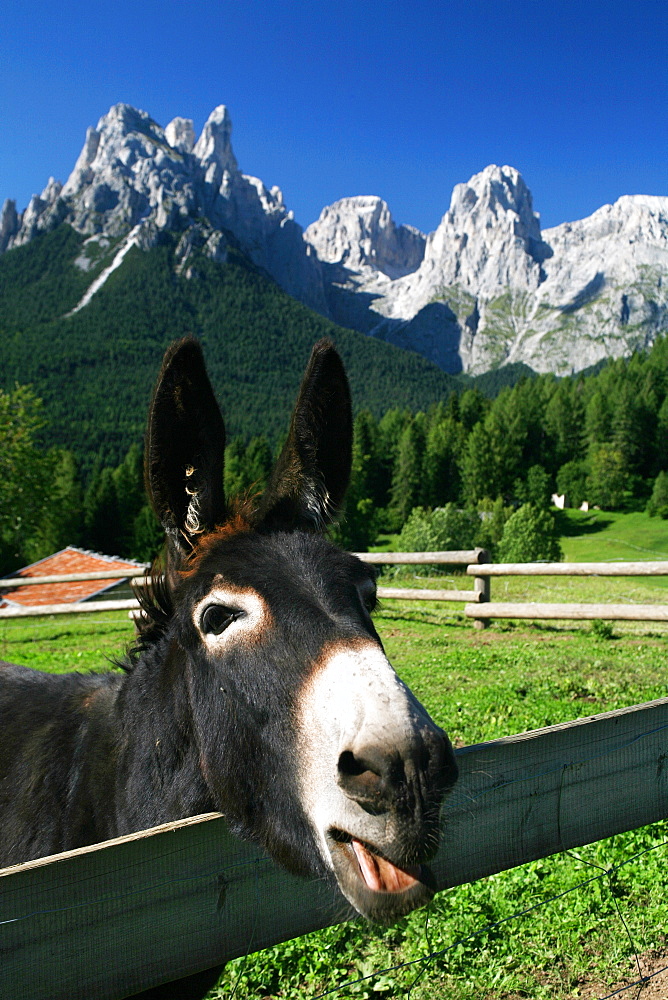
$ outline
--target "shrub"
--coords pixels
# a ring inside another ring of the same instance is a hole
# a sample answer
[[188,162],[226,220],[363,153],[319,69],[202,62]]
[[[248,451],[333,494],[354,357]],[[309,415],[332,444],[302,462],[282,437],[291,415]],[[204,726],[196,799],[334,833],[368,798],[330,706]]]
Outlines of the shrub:
[[592,635],[596,638],[603,641],[612,639],[614,636],[613,624],[610,622],[597,619],[592,621],[591,626]]
[[557,536],[555,519],[549,511],[538,508],[530,504],[524,504],[506,522],[496,558],[501,562],[557,561],[561,559],[562,553]]
[[[479,516],[475,510],[457,508],[455,504],[449,503],[443,507],[430,511],[418,506],[412,510],[397,540],[397,551],[418,552],[471,549],[474,545],[474,538],[480,524]],[[431,573],[435,571],[433,567],[415,567],[416,572]]]
[[513,508],[504,505],[503,498],[499,497],[494,501],[489,499],[481,500],[478,504],[478,509],[480,521],[474,539],[474,545],[486,550],[490,553],[490,557],[494,560],[498,545],[503,535],[505,525],[513,512]]
[[651,516],[659,516],[664,519],[668,519],[668,475],[665,471],[661,471],[658,475],[655,480],[651,497],[646,507],[647,513]]

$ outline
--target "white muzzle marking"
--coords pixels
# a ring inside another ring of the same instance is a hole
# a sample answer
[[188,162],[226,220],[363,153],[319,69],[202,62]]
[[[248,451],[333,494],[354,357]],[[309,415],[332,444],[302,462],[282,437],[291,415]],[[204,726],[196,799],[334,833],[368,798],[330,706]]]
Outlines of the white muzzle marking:
[[340,643],[332,647],[316,667],[299,698],[300,762],[300,786],[305,810],[317,837],[323,857],[331,869],[332,863],[326,835],[333,828],[379,847],[393,838],[393,817],[387,814],[372,815],[346,794],[337,782],[340,754],[372,746],[403,754],[414,744],[417,731],[427,724],[433,724],[425,710],[399,678],[379,646],[369,641],[357,640],[349,644]]

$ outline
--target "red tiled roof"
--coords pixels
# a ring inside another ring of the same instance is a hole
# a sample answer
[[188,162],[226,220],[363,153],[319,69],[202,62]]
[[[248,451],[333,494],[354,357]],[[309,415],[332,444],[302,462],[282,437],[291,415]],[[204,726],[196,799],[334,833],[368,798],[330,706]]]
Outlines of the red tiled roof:
[[9,603],[31,606],[78,602],[89,598],[119,584],[127,578],[128,572],[133,572],[142,567],[140,563],[107,556],[68,546],[67,548],[18,571],[15,575],[19,577],[29,577],[79,573],[118,569],[123,571],[117,579],[110,579],[34,585],[3,590],[0,596],[0,607],[4,603],[3,598]]

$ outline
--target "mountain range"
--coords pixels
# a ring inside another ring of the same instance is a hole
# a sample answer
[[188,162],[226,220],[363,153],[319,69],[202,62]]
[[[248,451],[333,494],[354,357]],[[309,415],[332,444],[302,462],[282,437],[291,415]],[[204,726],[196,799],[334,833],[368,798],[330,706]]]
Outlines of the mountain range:
[[328,302],[332,316],[338,321],[422,354],[447,371],[478,373],[519,361],[536,371],[568,375],[608,358],[624,356],[649,345],[668,328],[668,197],[625,196],[585,219],[541,231],[529,190],[516,168],[492,165],[453,190],[450,207],[435,231],[427,236],[395,224],[381,199],[348,198],[324,209],[318,221],[309,226],[304,235],[329,270]]
[[224,265],[231,252],[241,252],[292,297],[337,324],[423,356],[446,372],[477,374],[519,362],[538,372],[571,374],[607,358],[625,356],[652,343],[668,326],[668,197],[625,196],[583,220],[542,230],[528,187],[514,167],[491,165],[454,189],[450,205],[435,232],[427,235],[408,225],[397,225],[380,197],[350,197],[324,208],[318,220],[302,230],[285,204],[280,190],[240,171],[232,148],[230,115],[223,105],[214,110],[197,138],[191,120],[177,117],[163,129],[144,112],[118,103],[89,130],[74,169],[64,184],[52,179],[20,214],[12,200],[5,201],[0,218],[0,255],[25,245],[66,223],[82,238],[73,262],[80,275],[81,295],[68,309],[69,316],[86,309],[133,249],[148,251],[171,238],[174,274],[189,280],[196,276],[199,258]]

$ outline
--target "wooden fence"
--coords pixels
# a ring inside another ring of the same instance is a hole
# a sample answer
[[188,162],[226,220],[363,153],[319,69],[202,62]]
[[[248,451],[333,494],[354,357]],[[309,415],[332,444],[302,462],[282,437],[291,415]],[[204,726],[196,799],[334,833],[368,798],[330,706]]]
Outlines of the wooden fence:
[[[488,575],[476,575],[475,571],[477,564],[485,564],[489,554],[483,549],[478,548],[471,550],[444,551],[417,553],[356,553],[361,560],[371,564],[382,565],[445,565],[466,567],[474,577],[474,589],[449,590],[431,589],[378,587],[378,597],[382,599],[395,599],[406,600],[483,603],[489,601],[490,587]],[[474,623],[475,628],[484,628],[488,624],[485,619],[479,618]]]
[[[491,577],[516,576],[668,576],[668,561],[589,563],[489,563],[487,551],[479,549],[415,553],[356,553],[363,561],[378,565],[445,565],[465,568],[466,575],[473,578],[473,589],[434,589],[379,587],[379,598],[389,599],[465,603],[464,613],[474,621],[475,628],[485,628],[492,619],[589,620],[668,621],[668,604],[650,604],[495,602],[491,601]],[[120,610],[137,610],[139,606],[135,599],[109,599],[75,603],[43,605],[33,607],[15,606],[0,608],[0,619],[32,616]],[[119,579],[118,569],[47,577],[9,578],[0,580],[0,592],[11,587],[90,580]],[[143,578],[145,572],[142,568],[131,579]]]
[[[0,996],[19,1000],[114,1000],[344,919],[351,912],[342,897],[319,881],[299,880],[282,871],[253,846],[232,838],[221,816],[214,814],[189,819],[94,846],[0,871]],[[456,885],[668,817],[668,698],[651,703],[457,750],[461,777],[444,805],[441,847],[432,866],[440,889]]]
[[[444,564],[465,567],[488,560],[488,553],[482,549],[416,553],[357,553],[360,559],[368,563],[383,564]],[[119,600],[109,599],[63,604],[54,604],[31,607],[25,606],[10,606],[0,609],[0,618],[15,618],[42,615],[65,614],[84,612],[139,609],[138,601],[131,599]],[[449,590],[406,588],[379,588],[379,597],[396,599],[465,602],[488,600],[489,583],[488,578],[483,576],[474,579],[473,589]],[[119,570],[110,570],[74,574],[0,579],[0,593],[10,588],[47,584],[77,582],[87,580],[119,579]],[[122,579],[143,579],[147,566],[133,574]]]
[[[617,620],[640,621],[668,621],[668,604],[629,604],[595,603],[587,604],[549,603],[493,602],[489,599],[490,591],[489,587],[487,591],[488,598],[485,603],[466,603],[465,614],[479,622],[500,618],[550,620]],[[467,573],[477,579],[507,576],[571,576],[575,577],[592,576],[668,576],[668,561],[656,562],[641,562],[579,563],[517,563],[483,564],[467,567]]]

